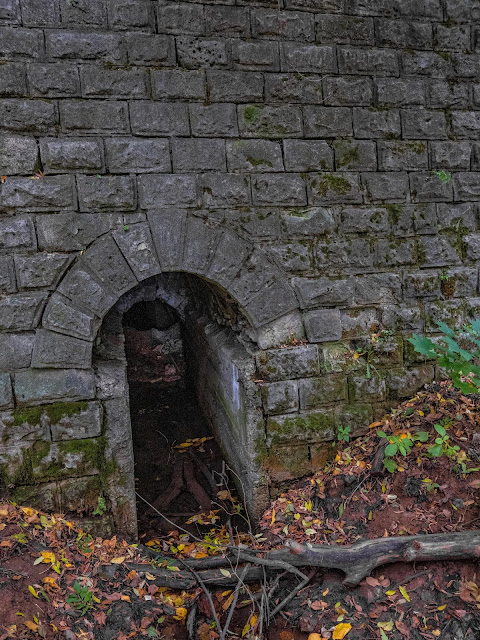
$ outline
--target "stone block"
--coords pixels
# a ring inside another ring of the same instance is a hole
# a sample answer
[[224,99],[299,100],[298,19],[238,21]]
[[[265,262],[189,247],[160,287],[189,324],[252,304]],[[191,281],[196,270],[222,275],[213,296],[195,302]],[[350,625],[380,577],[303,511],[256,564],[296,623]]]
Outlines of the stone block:
[[290,344],[293,338],[301,341],[305,336],[301,315],[297,309],[275,320],[262,326],[255,331],[254,338],[260,349],[267,349],[276,347],[280,344]]
[[180,268],[183,255],[183,251],[186,222],[186,212],[176,207],[170,209],[166,208],[153,210],[149,211],[147,215],[158,257],[163,271],[174,270]]
[[280,70],[280,59],[278,42],[260,41],[250,41],[236,40],[232,42],[232,57],[234,69],[255,71],[259,70],[276,72]]
[[41,211],[71,209],[76,209],[76,199],[75,184],[73,176],[49,176],[36,181],[29,178],[11,178],[5,182],[2,188],[0,201],[3,206],[9,208],[22,209],[30,211]]
[[173,36],[139,33],[131,33],[125,35],[124,39],[126,46],[128,60],[130,64],[145,65],[169,64],[175,62],[175,45]]
[[279,446],[275,445],[267,455],[263,463],[265,469],[272,484],[284,482],[307,475],[311,473],[310,448],[307,444],[299,446]]
[[312,271],[312,242],[307,240],[294,240],[290,242],[281,241],[268,248],[269,253],[277,263],[281,264],[283,268],[288,272],[299,274]]
[[204,221],[199,218],[191,218],[187,220],[183,258],[181,262],[185,271],[200,274],[205,274],[208,270],[210,264],[215,254],[220,236],[219,230],[211,227]]
[[374,45],[374,26],[373,19],[364,17],[344,15],[327,14],[316,14],[316,42],[323,43],[363,45]]
[[336,227],[336,219],[334,214],[329,208],[317,207],[312,208],[282,212],[281,223],[287,234],[287,237],[298,236],[305,236],[318,235],[333,232]]
[[[192,104],[190,107],[190,118],[192,133],[194,136],[217,137],[234,137],[238,136],[238,130],[236,108],[234,104],[218,104],[208,105]],[[179,108],[177,103],[174,108]]]
[[19,174],[33,174],[37,162],[38,152],[37,144],[34,138],[12,135],[2,135],[0,138],[0,174],[4,176]]
[[153,8],[148,0],[114,0],[108,0],[108,18],[110,29],[127,30],[140,29],[146,31],[154,31],[154,21]]
[[13,262],[13,258],[10,256],[0,256],[0,293],[11,293],[16,291],[16,283],[14,266]]
[[[176,36],[177,55],[180,66],[189,69],[211,67],[225,67],[229,61],[227,45],[226,41],[211,39],[204,39],[188,36]],[[238,43],[234,42],[233,47]]]
[[349,136],[352,135],[352,123],[351,110],[345,107],[304,106],[304,119],[305,137],[310,138],[328,138]]
[[426,87],[424,81],[415,79],[402,79],[380,78],[376,80],[376,86],[379,105],[383,105],[395,107],[399,107],[407,105],[425,105],[426,101]]
[[[114,64],[121,64],[125,63],[125,54],[122,44],[122,39],[121,35],[113,33],[97,33],[91,30],[84,31],[80,31],[61,29],[63,30],[47,30],[45,36],[47,57],[55,59],[68,59],[75,60],[79,59],[100,61],[107,62]],[[139,34],[135,34],[135,38],[139,37]]]
[[238,274],[230,285],[229,292],[236,300],[243,304],[252,299],[264,285],[274,281],[278,274],[278,269],[271,261],[267,260],[264,252],[254,250]]
[[33,347],[34,334],[28,333],[5,333],[0,335],[0,371],[14,371],[18,369],[28,368],[30,366]]
[[17,403],[22,406],[43,404],[47,402],[64,401],[89,400],[94,398],[95,388],[93,371],[89,370],[70,369],[38,370],[32,369],[14,373],[14,390]]
[[0,219],[0,250],[7,250],[36,249],[36,239],[33,225],[29,217],[14,217],[8,218]]
[[[262,73],[239,71],[208,70],[207,74],[209,97],[212,102],[240,102],[263,101],[263,89],[264,81]],[[206,87],[202,86],[204,93]]]
[[449,24],[436,24],[434,27],[434,36],[435,48],[444,51],[450,50],[464,52],[471,49],[471,30],[470,25],[464,24]]
[[43,214],[36,219],[36,225],[39,249],[43,251],[82,251],[98,237],[106,233],[113,227],[123,226],[122,216],[113,214],[84,214],[80,216],[76,213],[60,213],[56,214]]
[[263,8],[253,9],[251,16],[252,34],[254,38],[263,37],[268,37],[274,39],[296,40],[302,42],[314,41],[314,18],[313,14],[302,12],[289,11],[280,13],[277,9]]
[[388,216],[386,209],[378,207],[347,207],[341,210],[341,226],[342,232],[349,233],[362,233],[369,232],[377,234],[388,230],[389,226]]
[[10,375],[5,373],[6,374],[0,374],[0,408],[8,408],[13,407],[13,396]]
[[319,353],[320,365],[322,374],[341,373],[360,370],[364,367],[363,363],[353,357],[354,352],[349,343],[338,342],[329,344],[321,345]]
[[334,266],[343,270],[346,266],[360,268],[369,268],[373,266],[374,254],[372,245],[365,239],[361,237],[349,237],[345,240],[334,240],[333,242],[319,243],[316,249],[316,255],[317,263],[323,266]]
[[408,110],[402,110],[402,127],[404,139],[444,139],[447,137],[446,130],[446,123],[445,114],[440,112],[416,109],[414,110],[410,109]]
[[36,59],[43,55],[43,39],[41,30],[18,28],[0,27],[0,56],[3,60],[24,58],[27,59]]
[[136,206],[136,197],[135,182],[132,177],[122,176],[108,176],[98,177],[97,175],[93,176],[77,175],[77,181],[80,211],[84,212],[95,211],[110,210],[123,211],[134,210]]
[[323,170],[333,170],[333,152],[329,145],[324,140],[295,140],[284,140],[284,147],[285,167],[287,171],[300,171],[305,172]]
[[455,199],[458,200],[477,201],[480,193],[480,180],[479,182],[480,172],[474,173],[459,172],[454,175],[454,187]]
[[245,206],[250,204],[250,178],[246,176],[230,174],[204,174],[201,178],[201,186],[203,197],[203,203],[205,207]]
[[369,404],[358,403],[358,404],[345,405],[336,407],[334,414],[334,418],[336,425],[340,425],[344,427],[351,427],[350,436],[355,437],[368,433],[369,427],[373,419],[373,413],[372,406]]
[[127,386],[126,369],[126,364],[120,361],[96,361],[95,367],[96,397],[100,400],[107,400],[115,398],[123,398],[125,394],[125,390]]
[[91,364],[91,359],[92,343],[73,337],[56,333],[48,330],[38,329],[36,334],[32,359],[32,368],[57,368],[64,369],[70,367],[77,369],[88,369]]
[[253,203],[258,205],[297,206],[307,205],[307,199],[305,182],[301,176],[296,174],[266,174],[252,177],[252,191]]
[[160,273],[160,267],[157,258],[149,227],[147,223],[138,223],[129,226],[121,230],[113,231],[112,235],[136,277],[140,281]]
[[325,277],[319,277],[315,278],[295,278],[294,283],[297,294],[299,298],[301,308],[308,308],[320,306],[331,306],[344,304],[352,300],[354,289],[354,283],[352,279],[333,279]]
[[132,130],[134,134],[152,137],[152,135],[177,135],[182,136],[189,135],[188,109],[186,105],[175,103],[165,103],[137,101],[130,104],[130,114]]
[[452,203],[441,203],[437,205],[437,215],[439,230],[449,230],[458,232],[471,231],[475,231],[476,227],[476,205],[472,203],[450,204]]
[[404,74],[409,76],[422,75],[431,78],[445,78],[454,77],[454,70],[450,56],[444,57],[435,52],[406,50],[401,56]]
[[[423,332],[424,328],[424,322],[422,316],[422,311],[419,305],[396,304],[392,305],[387,305],[382,306],[381,325],[387,330],[391,330],[395,332],[403,331],[410,332]],[[411,343],[404,342],[405,346]]]
[[431,382],[434,378],[434,367],[431,365],[425,365],[405,370],[407,369],[396,369],[387,371],[387,379],[386,377],[389,398],[407,398],[411,397],[421,390],[426,383]]
[[38,135],[53,132],[58,125],[58,112],[55,104],[48,102],[33,100],[21,100],[12,99],[0,101],[0,130],[9,131],[16,131]]
[[345,8],[345,4],[343,0],[286,0],[286,9],[295,9],[321,11],[329,13],[342,13]]
[[[205,70],[199,70],[188,71],[180,69],[163,69],[151,71],[152,87],[152,94],[154,99],[165,100],[205,100],[206,96]],[[211,95],[212,100],[217,101]]]
[[150,209],[162,206],[176,205],[185,206],[197,204],[197,194],[195,177],[187,175],[139,175],[138,183],[140,208]]
[[420,22],[403,20],[397,19],[378,19],[376,22],[376,32],[377,44],[382,47],[387,47],[403,49],[433,49],[433,29],[432,25],[426,22]]
[[267,415],[276,415],[290,413],[295,413],[298,409],[298,389],[296,381],[284,381],[282,382],[276,382],[261,386],[260,391],[262,398],[264,409]]
[[280,45],[281,55],[281,70],[285,72],[326,74],[337,72],[337,65],[334,46],[325,46],[294,43],[288,42]]
[[439,275],[438,271],[411,271],[404,274],[404,294],[405,298],[438,298],[441,296]]
[[82,264],[78,264],[71,268],[62,280],[57,290],[77,305],[81,309],[86,308],[101,317],[117,302],[118,296],[113,294],[105,285],[101,280],[96,278],[85,269]]
[[238,273],[251,250],[250,245],[243,241],[235,234],[225,231],[222,235],[218,243],[215,255],[208,268],[206,277],[228,290],[228,285]]
[[457,138],[478,139],[480,136],[480,115],[475,111],[452,111],[452,132]]
[[303,345],[284,349],[274,349],[262,352],[256,356],[257,369],[260,377],[266,382],[274,382],[299,378],[311,377],[319,375],[319,363],[317,345]]
[[378,241],[376,250],[375,261],[375,266],[388,267],[393,267],[403,265],[414,265],[417,261],[417,254],[415,246],[415,242],[413,238],[390,240],[382,238]]
[[323,205],[339,203],[362,203],[362,197],[360,190],[359,178],[357,174],[343,173],[323,173],[317,174],[311,173],[308,177],[307,187],[309,204],[316,205]]
[[286,414],[269,418],[267,422],[267,439],[270,446],[275,446],[279,444],[290,442],[323,442],[330,441],[335,437],[333,411],[330,409],[321,409],[321,410],[305,412],[297,415]]
[[149,88],[147,82],[146,70],[140,68],[118,69],[108,69],[87,65],[80,65],[80,73],[82,85],[82,93],[84,97],[109,98],[109,97],[135,99],[147,98],[149,93]]
[[23,64],[13,63],[3,63],[0,66],[0,97],[21,97],[26,95],[27,89],[25,67]]
[[157,8],[158,31],[161,33],[172,33],[176,35],[180,33],[185,34],[193,34],[202,35],[204,31],[204,9],[202,5],[196,4],[183,4],[172,2],[167,5],[160,4]]
[[303,379],[298,381],[300,405],[301,410],[309,410],[319,408],[323,406],[347,400],[348,396],[347,383],[344,376],[334,375],[329,375],[320,377]]
[[[101,435],[102,413],[102,405],[98,402],[80,402],[62,406],[60,402],[49,410],[47,404],[46,413],[49,420],[52,437],[52,441],[93,438]],[[65,411],[62,415],[62,407]]]
[[[37,26],[42,26],[51,27],[58,26],[60,18],[58,4],[56,0],[22,0],[21,5],[22,21],[24,26],[34,27]],[[13,4],[17,4],[15,1]]]
[[74,97],[81,96],[80,79],[77,66],[69,63],[60,63],[46,64],[36,63],[28,65],[27,72],[31,95],[34,97],[45,98],[53,98]]
[[110,173],[169,173],[171,170],[171,165],[169,143],[167,139],[140,139],[132,137],[114,137],[105,140],[105,145],[108,169]]
[[373,84],[371,79],[362,77],[357,78],[349,76],[344,77],[339,76],[335,77],[328,77],[324,78],[323,82],[324,104],[330,106],[345,106],[352,105],[359,106],[363,105],[368,106],[373,102]]
[[250,36],[250,26],[249,13],[247,7],[238,7],[219,5],[212,6],[207,4],[204,8],[205,16],[205,27],[206,35],[229,35]]
[[454,245],[458,244],[456,236],[449,237],[442,235],[436,236],[424,236],[419,239],[419,260],[422,266],[429,267],[445,266],[457,264],[461,261],[457,249]]
[[[321,76],[310,75],[282,74],[268,73],[265,77],[265,100],[270,103],[285,102],[291,102],[319,104],[323,102],[322,95],[322,80]],[[262,101],[257,99],[257,102]]]
[[62,101],[60,104],[60,117],[62,130],[67,133],[73,132],[104,133],[125,133],[129,131],[127,106],[124,102],[95,100],[78,100],[76,101]]
[[351,396],[353,402],[364,401],[381,401],[386,399],[386,383],[385,379],[380,372],[374,372],[369,379],[366,375],[358,376],[351,376],[349,380],[349,384]]
[[401,129],[400,116],[398,110],[379,110],[359,108],[353,108],[353,130],[356,138],[387,138],[393,136],[401,136]]
[[442,273],[440,279],[440,286],[444,298],[467,298],[475,296],[478,289],[478,274],[476,268],[468,268],[458,267],[456,268],[449,268],[446,273]]
[[361,310],[357,309],[349,309],[341,312],[342,336],[344,338],[355,338],[368,335],[379,329],[378,316],[378,311],[375,309],[365,309]]
[[[410,189],[413,202],[429,202],[448,201],[453,199],[453,190],[451,181],[442,181],[439,176],[429,173],[418,173],[410,173]],[[462,174],[456,174],[457,177]]]
[[100,140],[84,138],[71,139],[54,138],[43,138],[40,142],[40,148],[42,164],[45,173],[72,172],[80,171],[95,173],[104,170],[103,147]]
[[229,171],[248,173],[257,171],[268,172],[282,171],[284,168],[280,143],[268,140],[240,140],[236,141],[227,141],[226,146],[227,162]]
[[366,305],[378,304],[383,307],[386,304],[395,304],[402,296],[402,281],[400,275],[392,273],[381,273],[377,274],[371,274],[355,277],[354,288],[354,296],[355,304],[363,306]]
[[226,163],[225,140],[193,139],[172,139],[172,150],[173,170],[177,173],[185,172],[214,171],[226,171]]
[[[443,322],[457,331],[461,331],[467,320],[465,305],[463,300],[457,299],[453,300],[429,302],[425,307],[425,331],[430,332],[438,332],[438,322]],[[473,316],[477,316],[478,304],[474,303],[479,301],[475,299],[470,301],[470,310],[474,312]]]
[[[422,141],[416,141],[408,142],[398,140],[394,141],[380,141],[377,143],[379,158],[379,167],[381,171],[399,171],[423,169],[428,169],[428,153],[427,144]],[[431,143],[434,144],[443,144],[441,143]]]
[[238,107],[238,122],[241,135],[245,137],[283,138],[288,137],[297,137],[302,135],[302,115],[299,107],[293,106],[242,105]]
[[335,166],[337,171],[345,170],[358,171],[375,171],[377,168],[377,149],[375,141],[355,140],[343,139],[345,140],[334,140],[333,145],[335,153]]
[[82,257],[86,264],[101,280],[107,284],[108,288],[119,296],[138,284],[137,280],[119,249],[117,245],[109,235],[99,239],[89,247]]
[[73,305],[67,298],[60,294],[54,293],[51,297],[48,303],[42,318],[42,326],[55,332],[64,334],[87,340],[93,340],[95,337],[100,324],[100,319],[84,308],[81,310]]
[[338,65],[340,74],[361,75],[399,76],[399,64],[396,52],[388,49],[365,49],[346,47],[338,47]]
[[375,201],[404,201],[409,190],[408,175],[405,173],[396,173],[384,172],[382,173],[362,174],[362,181],[365,186],[368,199]]
[[[468,88],[465,84],[457,84],[441,80],[432,80],[429,84],[429,103],[431,107],[438,107],[442,108],[449,107],[453,107],[468,108],[470,105],[470,96]],[[475,88],[474,90],[474,97],[475,95]]]
[[342,336],[342,329],[339,309],[316,309],[303,313],[305,329],[308,341],[312,343],[325,342],[339,340]]
[[106,0],[78,0],[74,3],[68,4],[69,3],[61,4],[61,16],[62,24],[74,27],[86,27],[90,29],[98,29],[107,27],[107,21]]
[[18,287],[22,289],[49,288],[55,287],[70,261],[70,256],[60,253],[47,253],[43,252],[33,255],[18,255],[14,256],[14,261],[16,270]]

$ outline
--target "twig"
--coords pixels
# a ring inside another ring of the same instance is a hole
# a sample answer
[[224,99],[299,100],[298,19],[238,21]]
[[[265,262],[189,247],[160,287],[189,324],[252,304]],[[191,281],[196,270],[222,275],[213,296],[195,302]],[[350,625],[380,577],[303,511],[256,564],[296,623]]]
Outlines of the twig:
[[272,618],[284,608],[298,593],[302,589],[307,585],[310,580],[310,576],[305,576],[304,580],[298,584],[296,588],[287,595],[275,608],[271,613],[270,616]]
[[192,569],[184,563],[182,559],[179,559],[182,564],[188,568],[202,589],[208,600],[217,629],[220,635],[224,634],[223,633],[215,607],[210,593],[205,584],[199,575]]
[[240,590],[244,583],[243,582],[244,577],[250,566],[248,563],[244,568],[241,575],[239,576],[239,580],[235,588],[232,602],[230,606],[229,612],[222,631],[220,634],[219,640],[225,640],[228,629],[237,603]]

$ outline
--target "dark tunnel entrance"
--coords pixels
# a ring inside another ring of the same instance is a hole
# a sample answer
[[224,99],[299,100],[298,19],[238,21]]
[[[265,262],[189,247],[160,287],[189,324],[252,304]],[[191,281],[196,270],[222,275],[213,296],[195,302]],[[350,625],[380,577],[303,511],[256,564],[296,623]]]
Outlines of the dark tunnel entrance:
[[[192,372],[188,365],[189,349],[178,313],[163,301],[156,300],[136,302],[123,316],[123,326],[127,364],[134,455],[136,491],[176,524],[183,524],[192,516],[218,508],[216,494],[222,489],[223,465],[222,454],[197,400]],[[172,528],[141,500],[137,498],[137,506],[139,537],[151,538]]]

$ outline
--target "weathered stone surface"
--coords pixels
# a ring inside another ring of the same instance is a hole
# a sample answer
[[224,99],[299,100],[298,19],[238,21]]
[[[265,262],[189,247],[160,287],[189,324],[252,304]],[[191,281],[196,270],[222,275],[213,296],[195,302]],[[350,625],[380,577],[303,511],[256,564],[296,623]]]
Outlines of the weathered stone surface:
[[0,299],[0,330],[9,331],[16,331],[29,330],[33,329],[37,326],[41,312],[47,296],[46,292],[31,292],[5,296]]
[[54,176],[42,178],[41,180],[33,180],[29,178],[12,178],[3,184],[1,195],[0,204],[9,208],[15,208],[32,211],[41,211],[70,209],[75,208],[76,202],[76,197],[75,186],[73,176]]
[[52,288],[56,285],[66,269],[71,257],[58,253],[40,253],[35,255],[25,256],[15,256],[14,261],[16,270],[18,287],[30,289],[39,288]]
[[72,305],[68,299],[58,293],[54,293],[50,299],[43,315],[42,322],[42,326],[55,332],[69,335],[88,340],[93,340],[101,321],[85,308],[81,310]]
[[180,266],[183,252],[186,222],[186,212],[179,209],[172,209],[165,208],[160,210],[153,210],[148,213],[148,219],[151,230],[154,243],[157,251],[157,255],[163,270],[171,270]]
[[106,155],[108,168],[111,173],[167,173],[171,171],[171,163],[168,139],[148,139],[126,138],[111,138],[105,140]]
[[129,132],[127,106],[124,102],[95,100],[79,100],[75,101],[62,101],[60,104],[60,119],[63,132],[116,133],[125,133]]
[[301,308],[307,308],[321,306],[329,306],[345,304],[353,298],[354,286],[354,279],[332,279],[324,277],[318,278],[295,278],[294,282],[296,291],[299,298]]
[[335,434],[333,412],[330,408],[321,410],[313,411],[298,414],[294,416],[290,414],[272,417],[267,422],[267,440],[272,447],[282,443],[293,442],[323,442],[332,440]]
[[387,386],[390,397],[395,398],[403,398],[410,397],[414,394],[425,384],[432,381],[434,377],[434,368],[430,365],[424,365],[408,370],[404,369],[392,370],[387,372]]
[[221,140],[187,139],[178,139],[172,141],[172,148],[173,168],[175,172],[223,171],[226,171],[226,163],[225,142]]
[[6,333],[0,335],[0,371],[12,371],[29,367],[31,362],[31,357],[33,346],[33,334],[24,332],[26,333]]
[[[244,102],[257,101],[261,102],[263,99],[263,92],[264,78],[261,73],[237,71],[208,70],[207,74],[208,88],[210,99],[215,102]],[[202,89],[204,94],[205,89],[202,81]],[[191,73],[199,73],[197,72],[188,72]],[[197,97],[203,97],[203,95]]]
[[171,63],[175,61],[175,44],[173,36],[141,33],[132,34],[126,34],[124,38],[126,44],[128,60],[130,64],[147,65],[156,65],[164,63]]
[[359,376],[351,376],[350,381],[350,389],[353,401],[364,401],[368,400],[373,401],[383,401],[386,397],[386,385],[385,378],[378,373],[372,373],[369,378],[365,375]]
[[30,217],[16,217],[0,219],[0,250],[14,250],[35,249],[36,245],[35,231]]
[[337,225],[335,216],[330,208],[315,207],[313,208],[305,208],[288,211],[282,215],[282,225],[285,229],[288,236],[295,235],[306,236],[323,234],[333,232]]
[[77,67],[71,63],[55,63],[50,64],[38,63],[28,65],[27,70],[28,79],[32,96],[36,97],[47,98],[80,97],[81,93],[80,79]]
[[261,140],[247,140],[227,141],[226,146],[227,162],[229,171],[250,173],[251,172],[270,172],[281,171],[284,169],[281,146],[279,142],[259,139]]
[[263,380],[271,382],[305,377],[318,375],[319,371],[319,367],[318,354],[316,345],[305,345],[291,348],[265,351],[256,356],[257,367],[260,376]]
[[160,272],[160,268],[151,236],[149,226],[145,223],[140,223],[129,226],[121,230],[114,231],[112,235],[123,254],[136,277],[140,281],[157,274]]
[[135,183],[133,178],[124,176],[120,177],[114,176],[87,176],[79,175],[77,178],[78,194],[80,211],[85,212],[92,212],[106,210],[126,211],[135,209],[136,201],[136,196]]
[[4,408],[13,407],[13,396],[10,375],[8,374],[0,374],[0,407]]
[[109,236],[105,236],[94,243],[82,257],[84,264],[96,274],[101,281],[105,282],[108,288],[118,294],[118,296],[135,286],[138,282],[114,240]]
[[93,371],[73,369],[37,370],[32,369],[25,371],[14,373],[14,389],[17,402],[21,405],[36,405],[59,400],[64,401],[87,400],[93,399],[95,389]]
[[319,309],[317,310],[307,311],[304,315],[304,321],[306,333],[308,341],[314,343],[339,340],[342,336],[342,330],[340,312],[336,309]]
[[45,173],[71,172],[82,171],[89,173],[97,173],[103,170],[104,166],[103,153],[103,147],[99,140],[85,139],[72,139],[44,138],[40,143],[41,158]]
[[[268,73],[265,78],[265,99],[270,103],[288,102],[309,103],[317,104],[322,102],[322,80],[320,76],[308,75],[286,74],[280,74]],[[249,99],[254,101],[256,99]]]
[[297,381],[286,381],[284,382],[276,382],[262,386],[261,390],[263,403],[265,410],[268,415],[275,415],[296,412],[299,407]]
[[326,141],[320,140],[284,140],[284,147],[285,167],[287,171],[304,171],[333,170],[333,151]]
[[12,135],[2,135],[0,138],[0,173],[5,176],[20,174],[33,174],[37,160],[38,152],[37,144],[34,138]]
[[0,293],[11,293],[16,291],[16,286],[15,271],[14,267],[13,258],[9,256],[0,256]]
[[197,205],[197,196],[196,181],[194,176],[186,175],[156,175],[152,174],[139,176],[138,183],[139,203],[141,208],[146,209],[153,209],[164,206],[176,205],[179,206]]
[[336,375],[325,376],[298,380],[300,405],[301,410],[305,410],[316,409],[322,406],[348,400],[348,392],[346,379],[342,376]]
[[37,368],[59,368],[64,369],[70,367],[81,369],[86,369],[90,367],[91,363],[91,355],[92,343],[73,337],[56,333],[48,330],[43,330],[37,329],[32,360],[32,367]]
[[98,237],[104,234],[113,228],[123,227],[122,217],[117,214],[92,214],[61,213],[57,214],[43,214],[36,219],[36,226],[39,248],[43,251],[82,251]]
[[220,174],[211,173],[213,174],[203,174],[201,177],[200,186],[203,198],[203,203],[205,207],[217,207],[240,206],[249,205],[251,201],[251,197],[250,178],[246,176],[229,174],[224,173]]
[[254,176],[252,180],[252,191],[253,203],[259,205],[269,205],[273,204],[280,205],[302,206],[307,204],[306,186],[302,176],[295,174],[269,174],[271,175]]
[[82,32],[65,30],[48,30],[46,33],[46,50],[49,57],[55,59],[77,59],[98,60],[108,62],[114,64],[121,64],[126,61],[124,51],[121,45],[121,37],[119,34],[107,33],[97,33],[87,30]]
[[15,131],[37,135],[53,132],[58,125],[58,114],[56,105],[52,103],[48,102],[32,100],[21,100],[11,99],[0,101],[0,128],[4,131]]
[[188,71],[181,69],[166,69],[164,70],[152,71],[151,75],[153,88],[152,89],[153,98],[160,100],[200,100],[206,98],[206,86],[205,71],[201,70]]
[[259,138],[259,137],[270,138],[298,137],[302,135],[302,117],[301,110],[296,106],[276,106],[254,105],[242,105],[238,107],[238,122],[241,136]]

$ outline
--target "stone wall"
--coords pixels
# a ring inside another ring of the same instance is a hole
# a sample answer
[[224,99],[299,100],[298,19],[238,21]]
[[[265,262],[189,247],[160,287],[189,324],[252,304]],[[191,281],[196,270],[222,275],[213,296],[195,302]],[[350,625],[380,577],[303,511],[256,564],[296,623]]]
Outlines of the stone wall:
[[[88,496],[85,513],[99,490],[94,478],[107,472],[105,418],[108,414],[92,368],[92,345],[105,314],[136,284],[166,270],[194,273],[222,288],[246,318],[241,328],[256,345],[257,383],[264,407],[263,442],[251,443],[274,481],[294,477],[323,462],[338,424],[361,430],[386,409],[436,375],[432,364],[419,361],[404,338],[413,332],[434,332],[436,319],[459,325],[478,314],[480,155],[480,6],[477,0],[208,0],[203,2],[148,0],[5,0],[0,5],[0,405],[2,409],[0,459],[4,485],[38,486],[30,492],[52,505],[63,490],[63,505],[77,505]],[[90,488],[73,493],[67,478],[74,476]],[[371,355],[371,334],[385,331]],[[366,359],[375,363],[374,375],[366,376]],[[129,417],[125,415],[124,433],[128,439]],[[367,355],[353,359],[356,348]]]

